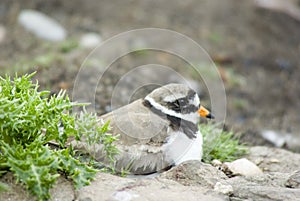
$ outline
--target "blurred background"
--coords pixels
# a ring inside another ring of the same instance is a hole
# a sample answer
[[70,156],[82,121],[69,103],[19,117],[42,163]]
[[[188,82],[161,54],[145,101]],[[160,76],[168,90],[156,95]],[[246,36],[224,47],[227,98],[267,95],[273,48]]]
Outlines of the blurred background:
[[[183,34],[191,38],[201,45],[208,53],[216,64],[225,86],[227,98],[227,115],[225,125],[225,129],[233,130],[241,134],[241,140],[251,145],[265,145],[282,147],[300,152],[300,13],[300,5],[298,0],[250,0],[246,1],[234,0],[193,0],[177,1],[119,0],[115,1],[105,0],[70,1],[64,0],[45,1],[41,0],[0,0],[0,76],[7,74],[13,75],[17,72],[21,74],[37,71],[36,77],[42,89],[50,90],[54,95],[61,89],[66,89],[71,96],[75,78],[84,60],[95,46],[117,34],[134,29],[152,27],[169,29]],[[107,72],[97,89],[96,108],[99,115],[110,111],[110,99],[113,86],[130,67],[153,63],[158,63],[162,65],[171,66],[190,80],[198,89],[202,102],[209,105],[209,94],[205,89],[201,89],[201,82],[193,78],[192,73],[185,69],[185,64],[182,60],[164,52],[148,51],[132,53],[121,58],[113,64],[114,68]],[[81,87],[82,91],[98,82],[87,75],[85,84]],[[92,66],[89,73],[93,74]],[[173,78],[167,78],[171,82]]]

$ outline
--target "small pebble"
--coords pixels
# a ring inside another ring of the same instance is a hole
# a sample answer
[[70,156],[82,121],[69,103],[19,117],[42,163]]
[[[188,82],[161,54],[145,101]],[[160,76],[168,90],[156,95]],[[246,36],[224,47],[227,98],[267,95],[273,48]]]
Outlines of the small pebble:
[[280,161],[279,160],[275,158],[272,158],[268,161],[271,163],[280,163]]
[[300,10],[298,7],[298,1],[292,0],[284,0],[286,1],[278,0],[255,0],[255,5],[262,8],[271,10],[279,12],[277,11],[279,11],[291,16],[292,17],[297,20],[300,21]]
[[286,142],[286,138],[284,134],[271,130],[265,130],[261,131],[261,133],[262,137],[273,144],[277,147],[283,147],[283,146]]
[[222,184],[221,182],[217,182],[214,187],[214,191],[216,191],[226,195],[232,195],[233,193],[233,187],[231,185],[227,184]]
[[215,158],[212,162],[212,164],[214,167],[218,167],[222,165],[222,162],[216,159]]
[[129,192],[125,191],[119,191],[113,194],[113,199],[117,201],[130,201],[134,199],[135,198],[139,197],[139,195]]
[[285,147],[296,152],[299,152],[300,150],[300,137],[295,133],[288,133],[270,130],[265,130],[261,131],[261,136],[265,139],[273,144],[277,147],[282,148],[280,147]]
[[85,48],[93,48],[98,46],[102,41],[102,39],[100,35],[96,33],[88,33],[86,34],[85,34],[81,37],[80,42],[80,46],[84,47]]
[[225,162],[223,165],[226,170],[231,172],[233,176],[234,175],[237,175],[250,176],[263,174],[262,170],[252,162],[245,158],[241,158],[243,159],[239,159],[232,162]]
[[61,41],[65,39],[67,34],[66,33],[65,29],[57,22],[53,19],[46,15],[40,12],[33,10],[22,10],[20,14],[19,13],[18,21],[24,28],[38,37],[49,41]]

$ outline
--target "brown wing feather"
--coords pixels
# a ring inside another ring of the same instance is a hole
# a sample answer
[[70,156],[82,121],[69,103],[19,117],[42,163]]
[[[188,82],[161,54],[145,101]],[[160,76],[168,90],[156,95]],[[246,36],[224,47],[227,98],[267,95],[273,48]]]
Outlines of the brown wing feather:
[[[169,121],[160,117],[152,112],[142,104],[142,100],[140,99],[130,104],[113,111],[100,117],[102,119],[106,121],[110,120],[111,133],[114,135],[119,135],[119,139],[115,143],[120,152],[116,157],[115,169],[118,171],[125,170],[135,174],[147,174],[159,171],[168,167],[171,165],[165,158],[161,145],[166,142],[168,135]],[[82,144],[75,145],[82,150],[85,150],[89,153],[95,156],[96,160],[106,163],[109,161],[105,157],[104,149],[103,145],[97,145],[92,149],[87,150],[86,145]]]
[[120,135],[120,140],[118,141],[124,145],[143,144],[155,143],[160,144],[164,143],[166,138],[169,136],[167,130],[169,126],[169,121],[160,117],[154,113],[142,104],[142,100],[140,99],[130,104],[122,107],[100,117],[102,119],[105,121],[110,120],[111,132],[115,135]]

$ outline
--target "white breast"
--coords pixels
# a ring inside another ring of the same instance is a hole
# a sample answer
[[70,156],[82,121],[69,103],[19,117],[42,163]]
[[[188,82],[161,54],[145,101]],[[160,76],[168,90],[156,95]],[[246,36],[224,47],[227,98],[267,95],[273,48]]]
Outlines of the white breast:
[[177,165],[185,161],[192,160],[201,160],[202,158],[202,144],[203,142],[201,134],[199,130],[196,135],[197,137],[193,139],[188,138],[183,132],[177,131],[172,133],[171,134],[166,144],[163,145],[163,149],[167,160],[171,163]]

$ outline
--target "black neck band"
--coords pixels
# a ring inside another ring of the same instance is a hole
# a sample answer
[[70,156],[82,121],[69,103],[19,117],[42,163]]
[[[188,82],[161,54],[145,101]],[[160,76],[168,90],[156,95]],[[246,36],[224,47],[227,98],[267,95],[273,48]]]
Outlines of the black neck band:
[[192,139],[195,138],[196,138],[196,134],[198,130],[198,126],[192,122],[176,117],[163,113],[162,111],[155,108],[149,101],[144,99],[143,104],[145,106],[151,110],[152,112],[156,114],[162,118],[167,119],[170,121],[170,125],[174,131],[180,131],[186,134],[188,138]]

